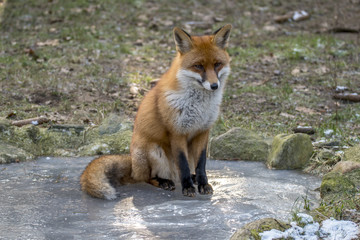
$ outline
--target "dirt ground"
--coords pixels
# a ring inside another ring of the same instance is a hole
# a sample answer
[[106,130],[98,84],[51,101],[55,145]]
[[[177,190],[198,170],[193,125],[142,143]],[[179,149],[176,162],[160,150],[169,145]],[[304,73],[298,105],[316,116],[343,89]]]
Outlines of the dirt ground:
[[[360,123],[359,103],[334,99],[333,95],[340,92],[360,94],[359,43],[360,15],[360,0],[332,1],[323,0],[291,1],[268,0],[248,1],[144,1],[140,0],[76,1],[45,0],[41,1],[0,0],[1,23],[0,48],[0,117],[16,120],[45,116],[52,120],[45,127],[52,123],[98,124],[111,112],[118,112],[133,119],[140,101],[151,87],[151,82],[161,77],[168,67],[175,53],[172,32],[173,26],[179,26],[194,34],[209,34],[226,23],[231,23],[233,27],[229,49],[232,60],[232,74],[229,79],[220,118],[213,131],[214,136],[232,127],[237,126],[255,130],[269,136],[279,133],[290,132],[297,126],[310,126],[316,128],[316,138],[325,136],[324,131],[331,128],[335,136],[345,144],[352,145],[359,141]],[[302,21],[285,20],[278,24],[275,19],[290,12],[305,10],[310,17]]]

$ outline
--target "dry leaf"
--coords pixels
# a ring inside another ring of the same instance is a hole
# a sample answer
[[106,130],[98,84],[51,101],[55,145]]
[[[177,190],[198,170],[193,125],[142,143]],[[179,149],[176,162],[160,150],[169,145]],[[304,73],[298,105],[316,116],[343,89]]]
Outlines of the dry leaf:
[[50,39],[48,40],[44,41],[46,42],[37,42],[37,46],[55,46],[59,45],[59,39]]
[[310,115],[319,114],[318,112],[312,109],[304,107],[296,107],[295,110],[299,112],[310,114]]
[[288,118],[294,119],[295,117],[296,116],[287,113],[281,112],[280,115],[281,116]]

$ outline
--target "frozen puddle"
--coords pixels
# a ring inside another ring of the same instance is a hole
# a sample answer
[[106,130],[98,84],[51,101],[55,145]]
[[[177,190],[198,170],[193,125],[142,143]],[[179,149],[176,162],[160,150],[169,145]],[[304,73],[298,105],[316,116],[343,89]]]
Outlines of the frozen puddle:
[[319,178],[303,174],[297,171],[279,170],[268,170],[263,163],[255,162],[209,161],[207,165],[209,182],[214,186],[214,196],[204,196],[198,195],[194,198],[182,197],[180,185],[175,191],[170,192],[156,188],[146,184],[127,185],[119,189],[121,197],[114,201],[101,200],[92,198],[81,192],[79,184],[79,177],[85,167],[93,158],[41,158],[36,161],[17,164],[0,165],[0,239],[187,239],[228,239],[236,229],[251,221],[266,217],[275,217],[285,220],[291,219],[291,211],[295,205],[299,206],[304,202],[303,198],[310,200],[312,204],[316,204],[319,198],[318,193],[313,190],[318,188],[321,182]]

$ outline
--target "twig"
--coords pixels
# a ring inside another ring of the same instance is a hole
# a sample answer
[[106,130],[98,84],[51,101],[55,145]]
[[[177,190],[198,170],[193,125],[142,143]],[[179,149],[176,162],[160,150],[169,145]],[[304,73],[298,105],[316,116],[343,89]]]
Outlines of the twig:
[[30,124],[38,125],[39,124],[45,123],[51,121],[48,118],[44,117],[36,117],[38,118],[24,119],[25,120],[12,121],[12,125],[19,127]]
[[335,99],[345,100],[355,102],[360,102],[360,95],[344,94],[336,94],[332,97]]

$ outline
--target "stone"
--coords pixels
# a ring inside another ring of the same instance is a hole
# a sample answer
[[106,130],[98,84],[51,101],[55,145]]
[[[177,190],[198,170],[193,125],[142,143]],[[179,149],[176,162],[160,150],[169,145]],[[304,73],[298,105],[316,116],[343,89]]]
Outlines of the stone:
[[235,232],[231,237],[230,240],[242,240],[257,239],[261,239],[259,233],[273,229],[278,229],[276,230],[284,231],[292,226],[276,219],[272,218],[263,218],[265,219],[260,219],[253,222],[251,222],[247,224],[243,227]]
[[342,174],[337,172],[330,172],[324,176],[320,187],[320,194],[321,198],[325,198],[328,195],[338,194],[342,195],[342,193],[347,193],[351,192],[356,191],[355,184]]
[[109,134],[113,134],[119,132],[117,131],[130,130],[132,129],[132,125],[129,121],[123,120],[125,119],[120,116],[115,114],[111,114],[106,118],[105,118],[101,124],[98,129],[100,135]]
[[283,169],[300,169],[304,167],[308,163],[313,151],[313,148],[311,140],[309,136],[301,133],[286,135],[288,134],[282,134],[278,135],[274,138],[269,156],[267,162],[268,168]]
[[269,151],[269,145],[267,141],[252,131],[240,128],[232,128],[227,132],[219,136],[214,138],[210,141],[209,150],[209,157],[213,159],[238,160],[261,161],[266,161]]
[[360,162],[360,144],[355,146],[354,146],[345,150],[344,153],[344,160],[349,161],[351,161]]
[[356,169],[360,169],[360,162],[350,161],[340,161],[334,166],[331,172],[335,172],[342,173],[342,174],[350,172]]
[[20,162],[33,160],[34,158],[35,157],[31,154],[22,149],[9,144],[4,143],[0,143],[0,164],[9,163]]
[[126,131],[121,131],[114,134],[100,135],[99,138],[95,139],[87,145],[80,147],[77,153],[78,156],[89,156],[107,154],[125,154],[129,153],[129,149],[131,141],[132,134],[132,130],[124,130]]

